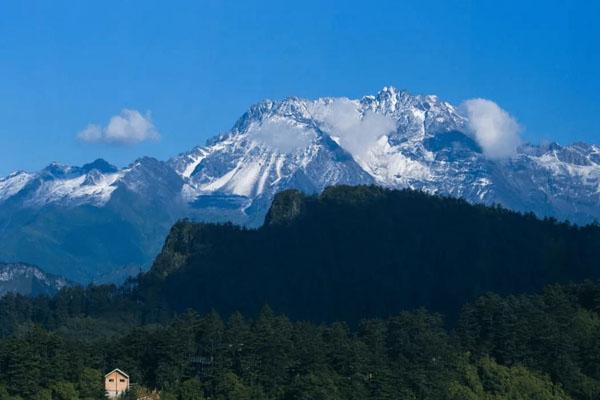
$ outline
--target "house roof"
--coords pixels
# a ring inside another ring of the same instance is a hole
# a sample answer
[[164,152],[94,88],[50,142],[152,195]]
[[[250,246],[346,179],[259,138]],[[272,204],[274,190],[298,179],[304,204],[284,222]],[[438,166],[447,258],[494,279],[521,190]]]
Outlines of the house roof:
[[117,368],[113,370],[106,374],[105,373],[105,377],[106,377],[111,374],[115,372],[122,375],[127,378],[129,378],[129,375]]

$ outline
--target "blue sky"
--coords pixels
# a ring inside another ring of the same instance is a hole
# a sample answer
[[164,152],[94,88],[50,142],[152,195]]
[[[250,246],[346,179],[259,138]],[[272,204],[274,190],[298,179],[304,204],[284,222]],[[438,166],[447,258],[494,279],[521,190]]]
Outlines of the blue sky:
[[[481,97],[496,101],[524,126],[524,139],[535,142],[553,140],[563,143],[577,141],[600,142],[600,27],[596,20],[600,12],[599,2],[553,1],[436,1],[418,2],[310,1],[294,2],[272,1],[30,1],[7,1],[0,3],[0,176],[17,169],[36,170],[54,160],[77,165],[102,157],[121,166],[144,154],[164,159],[203,143],[208,138],[229,128],[248,106],[264,98],[336,96],[358,97],[376,92],[388,84],[417,93],[435,94],[457,104],[469,98]],[[87,143],[77,140],[77,134],[92,123],[104,126],[124,109],[139,110],[141,116],[150,116],[161,138],[137,144]]]

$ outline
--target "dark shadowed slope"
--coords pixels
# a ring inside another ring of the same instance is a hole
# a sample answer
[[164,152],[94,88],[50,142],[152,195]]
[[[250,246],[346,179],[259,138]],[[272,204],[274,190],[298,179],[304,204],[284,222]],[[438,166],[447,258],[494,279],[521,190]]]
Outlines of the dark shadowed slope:
[[174,226],[150,273],[140,279],[140,292],[149,298],[158,299],[181,311],[189,306],[204,312],[213,308],[225,313],[237,310],[254,313],[266,303],[292,317],[319,321],[336,320],[356,321],[364,317],[387,316],[404,309],[423,306],[455,316],[462,304],[487,291],[510,293],[536,290],[551,282],[577,281],[600,276],[600,229],[596,226],[579,227],[496,208],[472,205],[462,200],[436,197],[413,191],[396,191],[367,186],[352,187],[340,186],[327,189],[320,196],[306,196],[296,191],[287,191],[277,195],[262,228],[250,230],[232,225],[201,224],[184,221]]

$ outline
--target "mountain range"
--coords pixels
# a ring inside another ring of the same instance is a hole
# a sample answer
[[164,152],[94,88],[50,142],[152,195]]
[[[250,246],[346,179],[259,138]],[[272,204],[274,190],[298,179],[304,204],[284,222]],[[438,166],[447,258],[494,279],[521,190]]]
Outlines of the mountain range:
[[23,295],[35,296],[40,295],[52,295],[56,293],[61,289],[70,284],[67,280],[47,273],[34,266],[21,263],[0,263],[0,297],[8,293],[15,293]]
[[126,271],[137,271],[150,265],[172,224],[182,218],[213,222],[229,221],[253,227],[261,226],[274,194],[287,189],[298,189],[306,193],[319,193],[329,186],[373,184],[389,188],[409,188],[433,194],[462,198],[472,203],[499,204],[513,210],[585,224],[600,219],[600,147],[592,144],[520,144],[510,156],[499,158],[490,156],[472,131],[470,117],[459,108],[435,96],[415,95],[388,86],[375,95],[354,100],[345,98],[324,98],[309,100],[292,97],[279,101],[266,100],[252,106],[229,131],[213,138],[203,145],[165,161],[142,157],[124,168],[118,168],[101,159],[80,167],[52,164],[38,172],[16,172],[0,180],[0,259],[7,261],[23,260],[41,266],[48,271],[80,282],[116,280]]

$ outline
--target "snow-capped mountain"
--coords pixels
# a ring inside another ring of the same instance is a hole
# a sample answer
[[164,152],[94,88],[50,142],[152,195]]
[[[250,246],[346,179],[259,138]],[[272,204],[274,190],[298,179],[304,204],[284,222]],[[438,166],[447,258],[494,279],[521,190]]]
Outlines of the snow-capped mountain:
[[18,172],[0,180],[0,201],[11,199],[18,195],[24,207],[40,207],[47,204],[56,203],[68,206],[80,204],[90,204],[100,206],[104,205],[110,198],[112,193],[116,188],[116,184],[127,171],[121,171],[101,159],[79,168],[53,163],[38,173]]
[[47,271],[76,281],[87,282],[96,279],[109,280],[114,271],[130,270],[135,271],[148,265],[164,240],[164,236],[174,221],[185,215],[185,204],[180,200],[183,182],[179,175],[164,162],[149,158],[143,158],[120,170],[101,159],[78,168],[53,164],[36,173],[15,173],[0,181],[0,260],[15,262],[21,260],[37,265],[43,265]]
[[212,140],[205,146],[197,148],[168,161],[185,182],[182,193],[187,202],[200,208],[207,204],[221,206],[226,202],[239,206],[251,223],[260,223],[264,208],[257,215],[255,206],[267,204],[274,193],[289,188],[298,188],[308,192],[318,192],[326,186],[340,183],[357,184],[371,183],[394,188],[413,188],[431,193],[461,197],[469,201],[490,204],[498,203],[512,209],[565,219],[580,223],[588,223],[600,217],[600,147],[586,144],[560,145],[521,145],[511,157],[496,160],[488,157],[469,130],[469,121],[456,107],[433,96],[414,96],[387,86],[375,96],[367,96],[357,100],[330,98],[311,100],[289,98],[280,102],[264,101],[252,107],[235,125],[231,131]]
[[8,293],[15,293],[34,296],[41,295],[50,295],[55,293],[70,283],[63,278],[48,274],[36,267],[31,265],[20,263],[14,263],[8,264],[4,263],[0,263],[0,297]]
[[[110,201],[114,192],[119,188],[126,189],[135,192],[141,192],[143,188],[150,190],[147,186],[154,186],[154,182],[142,179],[147,169],[152,168],[149,164],[155,164],[159,168],[164,163],[148,158],[135,161],[132,165],[120,170],[101,159],[80,167],[75,167],[53,163],[38,173],[18,172],[12,174],[5,178],[0,179],[0,202],[13,201],[18,200],[21,206],[25,208],[39,208],[51,204],[69,207],[81,205],[104,206]],[[176,182],[180,180],[173,176]]]
[[467,113],[435,96],[412,95],[388,86],[376,95],[354,100],[345,98],[324,98],[313,100],[290,98],[277,102],[266,100],[251,107],[235,124],[231,130],[210,140],[204,145],[164,162],[145,157],[120,170],[101,160],[77,168],[53,164],[39,172],[18,172],[0,180],[0,259],[20,259],[46,266],[49,271],[82,281],[120,269],[147,265],[158,250],[169,227],[178,218],[186,217],[203,220],[236,222],[255,226],[261,224],[274,193],[294,187],[312,193],[334,184],[375,184],[393,188],[412,188],[486,204],[501,204],[512,209],[584,223],[600,219],[600,146],[585,144],[562,145],[554,144],[542,145],[520,144],[509,156],[492,157],[472,129],[472,121]]

